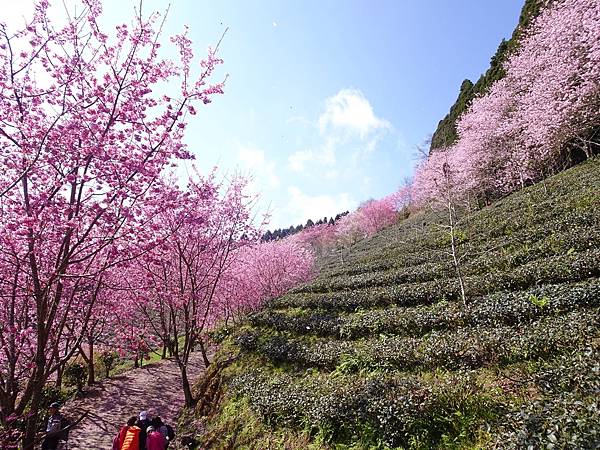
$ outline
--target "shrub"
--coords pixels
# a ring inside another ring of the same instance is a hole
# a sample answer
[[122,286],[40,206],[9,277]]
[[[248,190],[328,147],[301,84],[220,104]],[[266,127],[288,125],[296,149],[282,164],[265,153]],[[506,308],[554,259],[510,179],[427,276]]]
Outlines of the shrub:
[[106,378],[109,378],[110,371],[114,368],[119,359],[118,354],[114,351],[109,351],[107,350],[100,353],[99,358],[103,365],[105,370],[105,374]]
[[78,392],[82,392],[85,383],[88,375],[87,367],[83,364],[79,362],[73,362],[66,366],[64,373],[65,380],[68,385],[77,387]]
[[600,448],[600,402],[597,397],[580,398],[569,393],[564,393],[556,398],[542,399],[526,404],[518,411],[508,416],[507,421],[511,424],[512,429],[499,435],[498,444],[502,449],[596,449]]
[[433,370],[437,368],[458,369],[470,369],[498,364],[505,365],[527,360],[536,360],[561,353],[575,345],[583,344],[600,331],[600,321],[597,309],[587,310],[577,310],[561,316],[544,318],[524,327],[516,328],[511,326],[463,328],[447,331],[433,331],[423,337],[411,337],[381,336],[357,341],[319,340],[311,342],[306,339],[289,337],[278,333],[263,337],[252,349],[245,347],[245,351],[255,351],[276,364],[287,362],[304,367],[316,367],[325,370],[335,370],[345,358],[360,358],[363,366],[390,371],[395,370]]
[[430,384],[409,376],[397,378],[377,374],[366,378],[352,376],[336,377],[320,375],[297,378],[287,374],[272,374],[258,369],[247,372],[232,380],[230,387],[236,395],[248,399],[251,405],[272,425],[281,426],[303,427],[329,443],[350,444],[360,440],[366,449],[375,446],[409,446],[415,438],[422,443],[422,448],[434,448],[446,441],[467,443],[472,441],[481,429],[494,420],[500,411],[498,402],[483,393],[482,388],[469,373],[451,375],[446,379],[437,379]]
[[46,384],[42,391],[42,399],[40,405],[40,410],[47,410],[50,404],[56,402],[64,404],[69,397],[69,392],[61,389],[52,384]]
[[251,316],[250,321],[255,327],[268,327],[278,331],[287,331],[295,333],[351,339],[381,334],[394,335],[421,336],[434,330],[452,329],[462,326],[511,326],[528,324],[542,317],[562,314],[580,308],[600,307],[600,282],[597,278],[573,284],[555,284],[545,285],[522,291],[503,291],[473,299],[466,307],[456,302],[440,302],[430,306],[405,307],[395,306],[378,309],[360,309],[356,312],[347,314],[319,309],[313,309],[299,313],[274,311],[265,308]]

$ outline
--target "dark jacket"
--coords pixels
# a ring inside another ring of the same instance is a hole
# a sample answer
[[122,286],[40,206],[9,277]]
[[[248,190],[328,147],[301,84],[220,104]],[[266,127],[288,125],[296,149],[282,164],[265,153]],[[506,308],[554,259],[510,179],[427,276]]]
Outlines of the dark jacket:
[[137,426],[141,429],[140,434],[140,450],[146,450],[146,448],[147,428],[151,425],[151,421],[148,419],[144,419],[146,420],[139,420],[136,422],[136,426]]

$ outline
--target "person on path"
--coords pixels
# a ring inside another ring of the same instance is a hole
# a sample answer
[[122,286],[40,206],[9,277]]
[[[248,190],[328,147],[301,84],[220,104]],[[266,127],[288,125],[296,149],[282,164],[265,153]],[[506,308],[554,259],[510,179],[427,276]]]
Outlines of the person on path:
[[153,426],[148,426],[147,430],[146,450],[165,450],[167,442],[164,436]]
[[158,431],[167,439],[168,435],[168,431],[166,426],[164,424],[160,416],[155,416],[151,421],[151,426],[155,428],[154,429]]
[[147,411],[141,411],[139,414],[139,419],[136,424],[141,430],[140,435],[140,450],[146,450],[147,429],[151,424]]
[[140,437],[141,433],[141,429],[137,426],[135,424],[130,426],[129,423],[135,423],[136,419],[137,418],[133,417],[128,420],[128,425],[122,429],[119,434],[119,438],[121,438],[121,432],[125,431],[124,432],[122,437],[123,439],[119,444],[119,450],[141,450],[141,441]]
[[[113,440],[113,445],[112,450],[120,450],[123,445],[128,429],[134,426],[136,422],[137,418],[136,416],[131,416],[133,417],[129,418],[126,425],[122,427]],[[139,448],[139,442],[138,445]]]
[[56,450],[59,442],[60,435],[61,429],[62,417],[59,411],[60,404],[55,402],[49,406],[49,416],[46,427],[46,434],[44,439],[42,443],[42,450]]
[[159,416],[152,419],[151,425],[162,434],[165,439],[166,443],[165,449],[169,447],[169,445],[174,438],[174,433],[173,428],[169,425],[165,424]]

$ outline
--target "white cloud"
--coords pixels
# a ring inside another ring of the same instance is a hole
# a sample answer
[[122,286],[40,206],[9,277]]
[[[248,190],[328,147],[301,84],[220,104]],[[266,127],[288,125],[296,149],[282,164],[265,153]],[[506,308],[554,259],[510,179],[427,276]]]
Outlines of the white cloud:
[[288,186],[288,191],[289,203],[283,212],[277,216],[283,216],[292,221],[290,224],[275,224],[278,226],[288,226],[292,224],[305,223],[308,219],[317,220],[326,216],[331,217],[341,212],[354,209],[357,204],[348,192],[343,192],[336,195],[318,195],[312,196],[305,193],[296,186]]
[[288,168],[295,172],[303,172],[308,164],[317,164],[321,166],[333,167],[336,162],[336,139],[332,137],[326,139],[321,148],[317,151],[311,149],[298,151],[293,153],[288,156]]
[[285,122],[287,124],[293,124],[297,123],[311,127],[314,125],[311,121],[304,117],[299,115],[295,115],[288,118]]
[[239,145],[238,156],[238,160],[242,168],[250,172],[253,177],[254,182],[260,190],[267,188],[275,188],[280,186],[280,180],[277,174],[276,166],[275,162],[266,160],[265,151],[249,146],[243,145]]
[[[325,168],[326,177],[330,179],[337,177],[338,172],[330,170],[336,165],[347,161],[355,167],[361,160],[369,158],[374,153],[379,142],[386,131],[392,129],[392,125],[386,120],[376,116],[372,106],[361,91],[356,89],[343,89],[334,95],[326,99],[324,109],[313,126],[318,129],[320,142],[311,149],[300,150],[288,155],[288,167],[291,171],[299,173],[315,167]],[[288,119],[287,123],[306,122],[302,117],[293,117]],[[338,151],[344,151],[346,155],[342,160],[338,161],[337,155]],[[322,171],[316,172],[323,176]]]
[[303,151],[298,151],[293,153],[288,156],[288,165],[289,169],[295,172],[302,172],[305,168],[306,163],[314,161],[315,158],[313,150],[305,150]]
[[318,120],[318,124],[321,134],[326,134],[330,129],[344,130],[353,134],[358,134],[361,139],[365,139],[368,135],[377,130],[383,130],[391,128],[391,124],[386,120],[376,116],[370,103],[359,89],[342,89],[335,95],[326,100],[325,110],[320,116]]

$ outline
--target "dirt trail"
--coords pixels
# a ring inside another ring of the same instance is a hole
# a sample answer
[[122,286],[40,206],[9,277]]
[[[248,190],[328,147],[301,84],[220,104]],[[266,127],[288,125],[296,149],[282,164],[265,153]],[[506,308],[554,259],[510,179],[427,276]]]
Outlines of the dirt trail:
[[[151,416],[159,415],[165,423],[175,425],[178,414],[184,402],[179,370],[176,364],[170,360],[164,360],[141,368],[132,370],[104,381],[93,388],[89,388],[85,396],[69,402],[64,406],[63,411],[69,418],[75,419],[87,410],[89,416],[70,432],[69,443],[69,450],[111,450],[112,440],[120,427],[126,423],[127,419],[143,410],[148,411]],[[191,356],[188,371],[191,380],[200,375],[202,369],[199,353]]]

